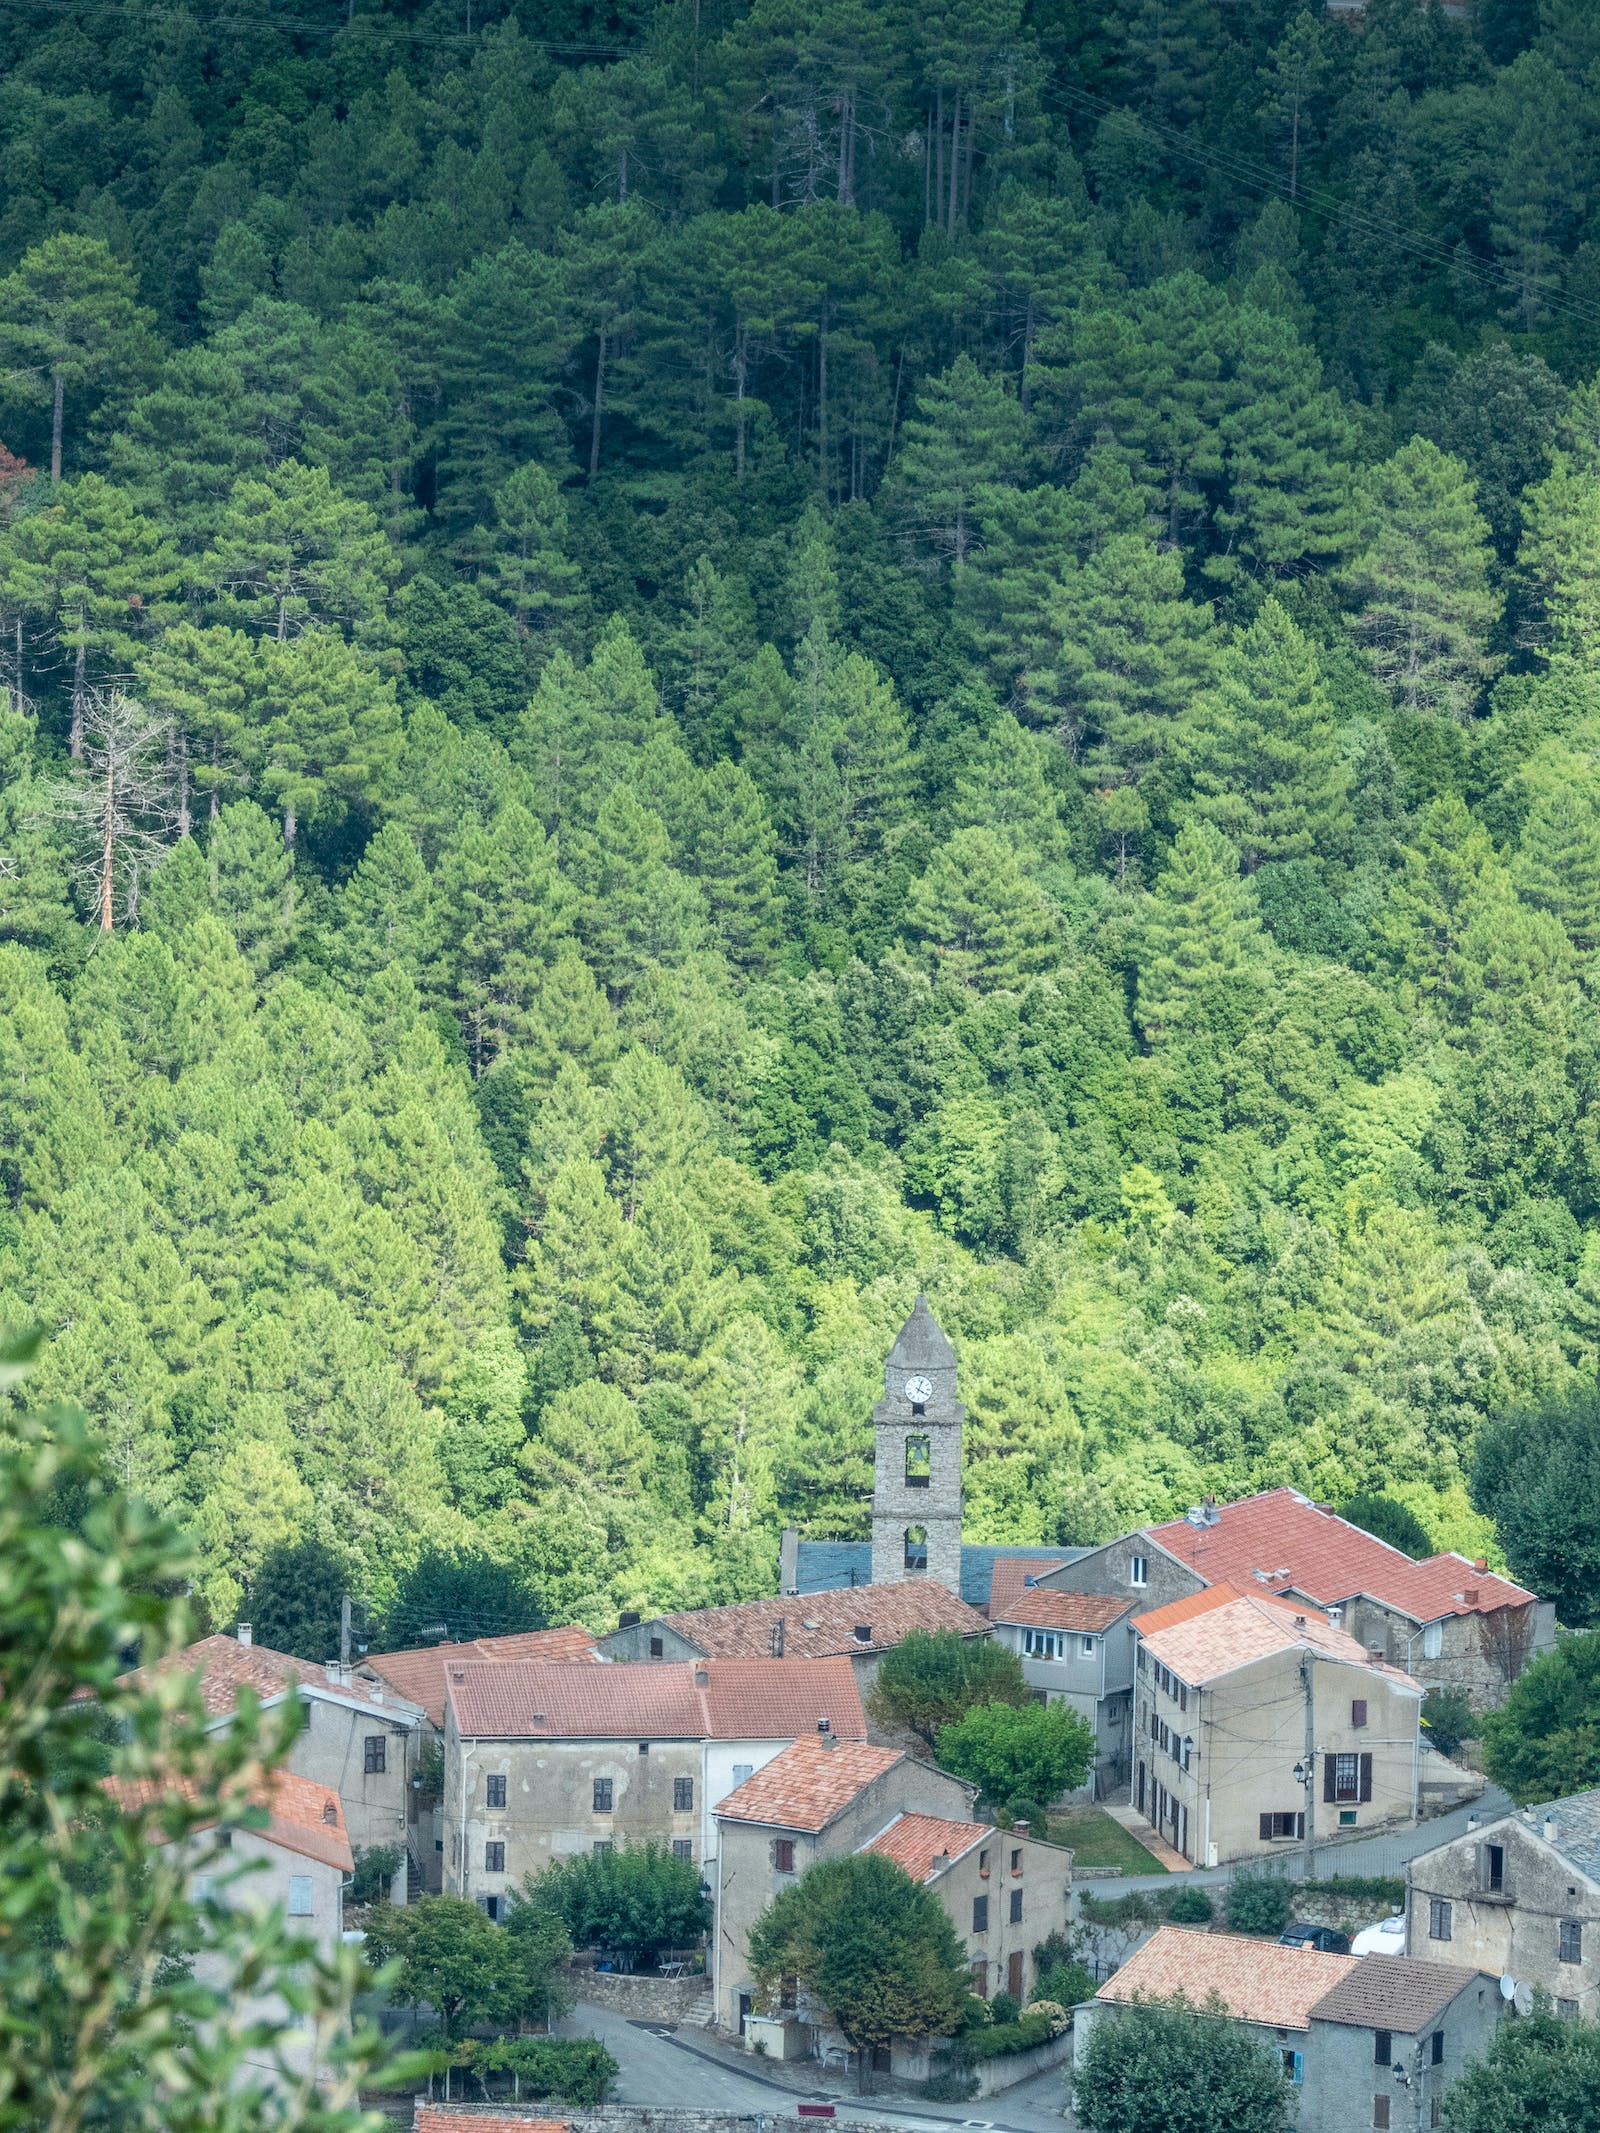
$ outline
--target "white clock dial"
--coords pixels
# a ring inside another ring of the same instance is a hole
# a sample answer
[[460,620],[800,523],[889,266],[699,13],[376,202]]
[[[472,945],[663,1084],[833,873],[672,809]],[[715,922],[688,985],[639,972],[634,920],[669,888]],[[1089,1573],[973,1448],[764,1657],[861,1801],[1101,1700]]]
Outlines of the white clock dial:
[[913,1376],[906,1381],[905,1391],[907,1398],[914,1404],[924,1404],[931,1399],[934,1389],[931,1380],[924,1376]]

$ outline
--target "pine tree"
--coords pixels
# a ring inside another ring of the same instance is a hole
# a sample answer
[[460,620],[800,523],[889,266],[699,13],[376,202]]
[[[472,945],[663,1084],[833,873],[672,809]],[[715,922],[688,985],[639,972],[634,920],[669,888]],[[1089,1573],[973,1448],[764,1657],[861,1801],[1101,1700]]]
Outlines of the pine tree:
[[1600,472],[1583,463],[1588,453],[1554,453],[1550,474],[1527,492],[1523,500],[1525,529],[1517,558],[1526,602],[1521,629],[1522,641],[1555,665],[1586,671],[1600,670]]
[[916,543],[948,558],[957,575],[967,564],[978,494],[985,488],[1018,481],[1029,433],[1027,419],[1011,392],[998,380],[984,377],[970,356],[963,353],[949,370],[925,383],[906,421],[896,469],[905,521]]
[[733,737],[734,711],[729,689],[740,661],[750,653],[753,624],[748,597],[736,580],[723,579],[705,554],[699,555],[688,573],[681,619],[668,638],[664,662],[671,681],[679,719],[697,761],[710,762],[729,750]]
[[570,940],[567,918],[570,900],[538,823],[522,806],[510,801],[487,828],[469,826],[440,864],[438,883],[442,936],[436,984],[458,1018],[475,1078],[487,1073],[521,1034],[542,970]]
[[245,476],[235,483],[211,549],[198,568],[201,580],[214,594],[224,617],[241,620],[280,644],[311,628],[337,629],[371,646],[386,644],[393,633],[388,610],[397,563],[370,507],[334,489],[326,468],[287,459],[260,476]]
[[618,785],[605,796],[593,826],[569,862],[586,896],[578,922],[586,955],[615,1002],[625,998],[652,964],[674,964],[697,944],[704,927],[704,902],[695,884],[672,867],[670,840],[660,817],[643,805],[629,786]]
[[139,691],[149,710],[169,721],[176,760],[180,833],[188,833],[191,786],[206,797],[209,815],[214,821],[223,799],[241,784],[251,717],[262,692],[263,668],[244,632],[220,626],[201,628],[184,621],[169,629],[141,655],[137,668]]
[[1493,557],[1487,526],[1477,508],[1465,464],[1422,438],[1415,438],[1365,478],[1358,503],[1359,543],[1344,579],[1359,608],[1352,624],[1377,679],[1403,708],[1468,719],[1496,665],[1486,647],[1500,605],[1492,586]]
[[135,276],[101,238],[63,229],[29,250],[0,289],[0,353],[11,376],[10,394],[22,383],[47,390],[51,402],[50,461],[52,485],[62,481],[67,397],[102,391],[114,384],[125,386],[151,365],[158,352],[153,316],[137,302]]
[[1044,969],[1050,958],[1054,925],[1050,905],[1019,868],[1014,850],[991,829],[959,829],[937,850],[927,872],[913,885],[906,909],[907,930],[924,944],[933,968],[962,985],[981,991],[1018,988],[1029,974]]
[[1232,840],[1247,875],[1265,861],[1337,854],[1348,831],[1347,773],[1335,719],[1313,646],[1276,600],[1268,600],[1250,627],[1218,654],[1214,684],[1199,700],[1188,745],[1197,814]]
[[414,982],[422,983],[437,953],[438,916],[428,875],[410,835],[396,822],[382,826],[368,844],[340,900],[339,954],[342,965],[359,984],[393,962],[403,967]]
[[285,843],[293,849],[300,820],[334,825],[350,812],[370,809],[384,790],[401,751],[401,723],[392,681],[333,631],[317,627],[282,643],[272,640],[260,647],[261,689],[259,720],[247,742],[247,759],[262,791],[283,811]]
[[758,973],[768,965],[778,948],[780,911],[775,833],[758,789],[743,768],[725,760],[716,763],[701,778],[698,818],[692,842],[692,864],[704,896],[713,934],[734,967],[748,974]]
[[253,802],[245,799],[225,806],[212,829],[207,850],[210,904],[216,915],[228,926],[258,982],[287,955],[295,937],[290,856],[267,814]]
[[1066,856],[1060,806],[1044,771],[1051,744],[1023,727],[1011,713],[1004,712],[990,724],[978,747],[961,770],[952,798],[951,815],[957,828],[976,827],[995,831],[1009,844],[1023,869]]
[[585,606],[580,572],[568,553],[570,537],[566,503],[554,479],[543,467],[529,462],[507,478],[493,493],[494,527],[478,529],[478,550],[484,558],[478,581],[509,611],[522,637],[535,636],[548,644],[572,639]]
[[1560,751],[1540,767],[1541,775],[1512,863],[1512,877],[1523,899],[1558,918],[1576,947],[1587,957],[1600,950],[1600,774],[1592,764]]
[[1259,979],[1263,969],[1253,886],[1239,874],[1238,855],[1227,839],[1210,826],[1191,822],[1182,829],[1151,895],[1138,962],[1138,1020],[1150,1042],[1171,1041],[1230,1021],[1230,997]]

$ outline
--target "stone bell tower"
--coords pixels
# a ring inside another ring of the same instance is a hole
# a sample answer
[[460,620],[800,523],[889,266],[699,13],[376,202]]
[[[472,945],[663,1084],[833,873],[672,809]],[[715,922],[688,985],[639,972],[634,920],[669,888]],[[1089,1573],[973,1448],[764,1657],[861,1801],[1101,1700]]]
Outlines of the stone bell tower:
[[876,1439],[872,1529],[872,1581],[877,1584],[928,1575],[960,1595],[962,1505],[962,1429],[965,1411],[956,1398],[956,1358],[921,1294],[891,1349],[885,1372],[885,1396],[874,1408]]

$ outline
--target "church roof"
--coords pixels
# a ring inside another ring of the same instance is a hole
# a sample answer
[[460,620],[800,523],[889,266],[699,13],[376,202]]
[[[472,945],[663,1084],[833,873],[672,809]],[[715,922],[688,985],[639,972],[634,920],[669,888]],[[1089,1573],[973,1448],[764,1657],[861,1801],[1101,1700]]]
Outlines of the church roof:
[[[871,1584],[871,1542],[801,1540],[797,1543],[796,1592],[803,1595]],[[996,1561],[1024,1558],[1032,1565],[1046,1564],[1052,1568],[1077,1561],[1092,1551],[1083,1547],[1056,1547],[1039,1544],[1003,1546],[964,1543],[961,1552],[960,1598],[969,1605],[983,1610],[988,1604]]]
[[954,1351],[930,1310],[925,1295],[919,1294],[910,1315],[902,1327],[889,1357],[888,1367],[891,1372],[937,1369],[951,1371],[956,1367]]

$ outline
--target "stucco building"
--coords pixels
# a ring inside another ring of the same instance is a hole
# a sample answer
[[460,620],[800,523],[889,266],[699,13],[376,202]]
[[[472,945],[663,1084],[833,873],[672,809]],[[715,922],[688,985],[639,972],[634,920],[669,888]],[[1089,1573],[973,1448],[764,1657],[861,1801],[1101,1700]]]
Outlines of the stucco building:
[[1099,2022],[1124,2018],[1136,2001],[1170,2001],[1180,1996],[1199,2008],[1213,2001],[1279,2058],[1296,2089],[1296,2133],[1355,2133],[1367,2127],[1415,2133],[1440,2125],[1442,2098],[1467,2063],[1489,2048],[1503,2007],[1493,1980],[1462,1966],[1385,1956],[1338,1956],[1237,1935],[1165,1926],[1129,1959],[1077,2015],[1073,2055],[1080,2064]]
[[1102,1594],[1062,1590],[1040,1581],[1054,1566],[1043,1558],[999,1561],[994,1567],[988,1613],[997,1640],[1017,1655],[1030,1688],[1043,1702],[1065,1702],[1093,1727],[1096,1737],[1095,1760],[1086,1789],[1096,1798],[1126,1797],[1131,1765],[1131,1722],[1135,1640],[1131,1624],[1143,1603],[1130,1593]]
[[1546,1992],[1560,2014],[1588,2019],[1600,2018],[1600,1787],[1493,1820],[1412,1859],[1407,1872],[1407,1952],[1473,1966],[1513,1980],[1515,1987]]
[[1416,1818],[1419,1781],[1421,1686],[1372,1655],[1320,1613],[1263,1595],[1217,1585],[1136,1618],[1133,1804],[1183,1856],[1204,1867],[1329,1835]]
[[[823,2008],[791,2001],[768,2020],[755,2013],[755,1986],[746,1960],[749,1932],[771,1902],[819,1860],[870,1849],[890,1858],[936,1894],[963,1944],[975,1989],[987,1997],[1003,1988],[1024,1999],[1033,1984],[1032,1948],[1069,1921],[1071,1854],[1059,1847],[972,1820],[972,1786],[882,1744],[812,1741],[798,1740],[723,1801],[718,1813],[713,1970],[715,2020],[729,2032],[756,2034],[777,2056],[806,2056],[841,2044]],[[917,2079],[927,2072],[927,2049],[908,2045],[892,2053],[893,2071]]]
[[847,1741],[865,1741],[865,1717],[849,1660],[718,1660],[660,1665],[464,1664],[447,1669],[443,1795],[445,1889],[477,1899],[496,1917],[525,1874],[578,1852],[654,1841],[708,1867],[715,1843],[714,1810],[726,1796],[797,1738],[829,1733]]

